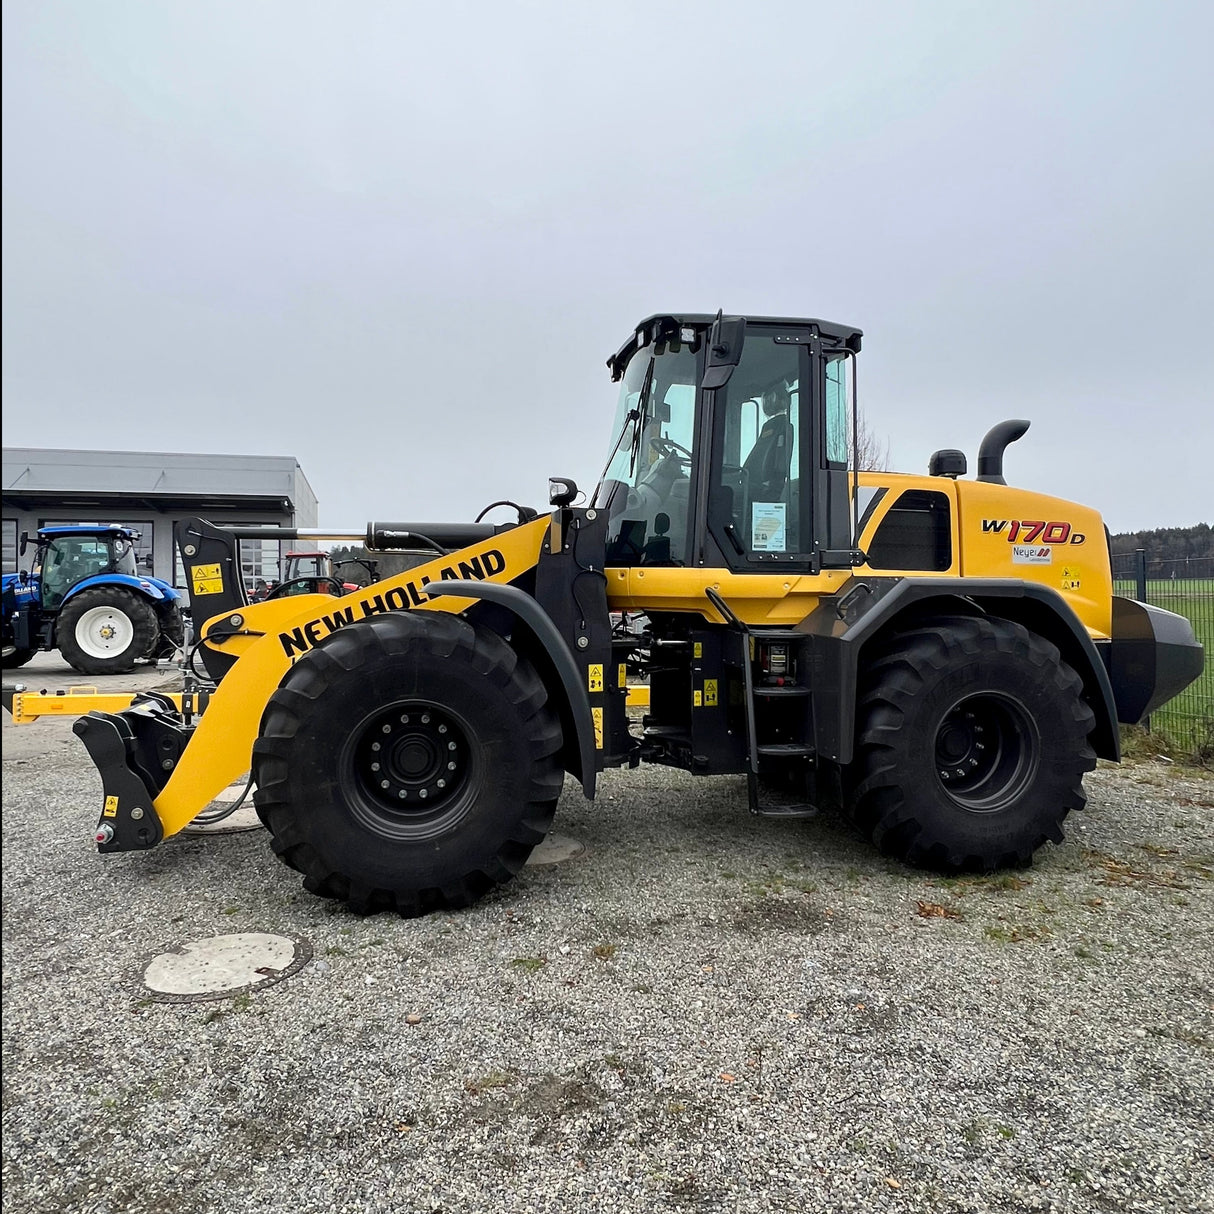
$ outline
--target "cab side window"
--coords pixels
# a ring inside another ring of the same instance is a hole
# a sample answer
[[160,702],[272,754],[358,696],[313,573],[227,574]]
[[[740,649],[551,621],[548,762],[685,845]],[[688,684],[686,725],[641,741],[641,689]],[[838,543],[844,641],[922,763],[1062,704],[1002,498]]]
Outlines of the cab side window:
[[723,413],[723,454],[718,489],[721,504],[717,512],[733,541],[749,556],[802,552],[800,508],[800,347],[795,344],[779,344],[770,336],[752,332],[747,334],[741,361],[725,387],[719,391],[717,408]]

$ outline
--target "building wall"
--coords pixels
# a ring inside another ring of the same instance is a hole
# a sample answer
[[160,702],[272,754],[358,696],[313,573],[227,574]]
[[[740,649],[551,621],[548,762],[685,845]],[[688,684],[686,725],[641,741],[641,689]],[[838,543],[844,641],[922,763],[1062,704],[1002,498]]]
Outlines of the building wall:
[[[29,563],[18,558],[18,540],[23,531],[32,537],[39,527],[53,523],[125,523],[142,531],[139,552],[153,555],[153,574],[185,590],[179,559],[173,547],[173,524],[181,519],[196,516],[218,523],[307,528],[318,526],[318,502],[299,464],[293,457],[241,456],[3,448],[3,567],[7,572]],[[242,563],[249,577],[275,577],[281,556],[292,547],[292,541],[241,544]]]

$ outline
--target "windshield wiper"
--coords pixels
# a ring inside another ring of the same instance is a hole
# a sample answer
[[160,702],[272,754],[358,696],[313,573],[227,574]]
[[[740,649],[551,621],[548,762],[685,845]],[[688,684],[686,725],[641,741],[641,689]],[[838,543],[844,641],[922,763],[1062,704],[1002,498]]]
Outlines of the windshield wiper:
[[647,410],[648,396],[652,386],[656,359],[651,355],[641,387],[638,399],[637,421],[635,427],[630,455],[629,474],[634,475],[644,431],[643,419]]

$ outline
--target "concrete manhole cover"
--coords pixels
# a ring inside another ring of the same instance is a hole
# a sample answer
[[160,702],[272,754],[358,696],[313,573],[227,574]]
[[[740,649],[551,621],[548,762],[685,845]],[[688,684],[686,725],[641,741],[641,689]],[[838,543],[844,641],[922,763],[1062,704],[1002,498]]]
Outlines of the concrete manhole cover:
[[[262,825],[253,804],[255,786],[251,786],[243,804],[222,819],[212,822],[196,819],[184,829],[185,833],[198,834],[225,834],[261,829]],[[225,788],[202,813],[203,820],[208,814],[228,808],[240,800],[246,786],[247,776]]]
[[142,982],[154,999],[164,1002],[190,1002],[222,999],[275,984],[301,970],[312,958],[312,947],[302,939],[262,933],[240,933],[185,942],[176,949],[154,956],[145,969]]
[[548,866],[558,864],[580,856],[586,851],[584,845],[572,837],[551,833],[540,844],[535,847],[527,861],[527,866]]

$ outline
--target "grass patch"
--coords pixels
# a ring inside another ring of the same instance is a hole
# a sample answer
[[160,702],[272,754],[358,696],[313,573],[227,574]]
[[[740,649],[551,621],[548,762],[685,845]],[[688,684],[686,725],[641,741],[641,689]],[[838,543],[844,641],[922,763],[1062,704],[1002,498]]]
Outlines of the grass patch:
[[549,962],[546,957],[538,956],[540,957],[520,957],[513,959],[510,963],[511,967],[522,970],[526,972],[533,973],[543,968]]

